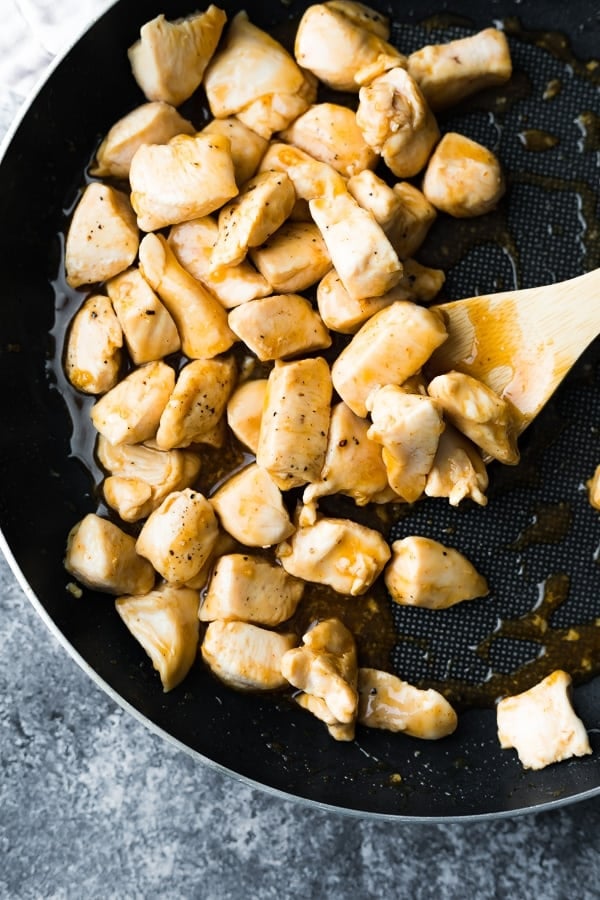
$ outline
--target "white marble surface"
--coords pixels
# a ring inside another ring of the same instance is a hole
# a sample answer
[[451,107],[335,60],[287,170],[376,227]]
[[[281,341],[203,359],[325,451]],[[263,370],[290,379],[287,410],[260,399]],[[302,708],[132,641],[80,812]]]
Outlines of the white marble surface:
[[[0,898],[259,898],[440,898],[530,898],[591,900],[600,896],[600,799],[540,815],[473,825],[416,826],[352,819],[273,798],[205,768],[150,733],[96,688],[48,633],[3,560],[0,567]],[[0,128],[3,134],[25,96],[54,55],[106,3],[91,0],[2,0],[0,39]]]

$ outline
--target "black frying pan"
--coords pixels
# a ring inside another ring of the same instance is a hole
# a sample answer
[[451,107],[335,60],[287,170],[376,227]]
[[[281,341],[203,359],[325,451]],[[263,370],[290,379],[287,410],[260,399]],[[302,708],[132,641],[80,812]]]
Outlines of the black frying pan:
[[[220,685],[198,664],[180,688],[165,696],[148,660],[116,616],[111,598],[87,592],[79,602],[67,591],[62,562],[66,534],[75,521],[96,506],[92,478],[78,457],[79,440],[55,374],[55,292],[60,301],[61,236],[95,144],[115,120],[143,100],[128,70],[126,48],[136,39],[141,23],[163,11],[170,19],[191,11],[190,3],[150,0],[140,6],[122,1],[101,18],[56,67],[22,120],[0,166],[0,196],[2,200],[0,359],[3,407],[0,435],[0,524],[10,554],[33,602],[65,646],[103,687],[149,725],[204,760],[269,789],[349,811],[416,820],[491,816],[544,808],[599,792],[600,679],[578,685],[574,702],[590,733],[595,754],[532,773],[522,771],[514,753],[498,748],[494,708],[465,710],[455,735],[435,744],[361,728],[353,744],[334,743],[320,723],[282,698],[240,695]],[[480,3],[458,0],[449,6],[430,1],[412,9],[389,5],[403,49],[462,35],[511,16],[522,16],[521,25],[511,22],[515,75],[508,91],[488,94],[441,118],[443,128],[456,128],[497,148],[509,175],[509,194],[498,214],[448,234],[444,221],[436,225],[420,257],[429,263],[443,261],[448,273],[446,295],[452,298],[569,277],[600,264],[597,228],[600,179],[598,152],[599,80],[590,66],[586,74],[552,32],[567,34],[576,57],[584,60],[596,53],[600,38],[598,6],[588,0]],[[542,649],[534,630],[505,629],[478,655],[498,621],[526,615],[537,602],[539,584],[546,585],[548,597],[565,601],[547,620],[559,632],[600,617],[600,569],[593,558],[600,541],[600,525],[580,486],[600,461],[600,381],[593,347],[549,408],[522,439],[523,463],[513,471],[493,469],[489,508],[452,510],[441,501],[423,504],[397,524],[393,534],[426,533],[459,547],[487,576],[494,590],[490,598],[455,608],[434,621],[427,611],[399,611],[396,620],[398,640],[390,662],[408,680],[446,685],[459,704],[468,705],[490,674],[506,686],[514,669],[521,673],[514,683],[531,683],[557,663],[577,670],[583,655],[574,653],[563,663],[558,642],[536,663]],[[245,4],[253,21],[285,39],[306,3]],[[543,153],[531,149],[539,137],[527,130],[553,134],[560,143]],[[600,655],[594,629],[584,633],[594,667]],[[553,100],[542,100],[543,88],[553,80],[563,89]],[[416,24],[440,12],[424,28]]]

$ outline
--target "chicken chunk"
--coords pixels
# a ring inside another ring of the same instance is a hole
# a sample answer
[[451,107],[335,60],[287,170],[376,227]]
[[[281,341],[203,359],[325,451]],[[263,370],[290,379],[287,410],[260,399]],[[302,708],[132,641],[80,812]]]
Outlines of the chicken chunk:
[[114,387],[118,379],[122,360],[121,348],[123,343],[122,330],[109,299],[104,295],[94,294],[86,299],[72,320],[68,335],[65,358],[65,371],[69,380],[74,387],[89,394],[101,394]]
[[266,378],[251,380],[243,383],[234,391],[227,404],[227,423],[237,438],[256,455],[258,446],[261,422],[268,382]]
[[143,144],[164,144],[178,134],[195,135],[196,130],[192,123],[181,116],[173,106],[162,101],[156,101],[143,104],[137,107],[114,124],[109,131],[98,149],[95,162],[90,171],[92,175],[99,177],[113,177],[128,180],[131,160],[138,148]]
[[65,250],[65,266],[68,284],[73,287],[105,281],[128,268],[138,253],[139,235],[134,212],[126,195],[108,185],[92,182],[85,189],[75,209],[67,234]]
[[271,476],[276,484],[284,491],[319,479],[325,456],[329,423],[332,386],[329,368],[325,360],[319,357],[284,363],[277,361],[269,376],[256,457],[257,461]]
[[183,681],[196,659],[199,641],[199,623],[198,618],[199,592],[190,589],[165,585],[146,594],[120,597],[115,602],[117,612],[133,636],[141,645],[150,658],[159,675],[165,692],[170,691]]
[[173,369],[161,361],[148,363],[133,371],[97,401],[91,411],[91,419],[96,429],[113,445],[142,443],[155,435],[162,413],[175,384],[175,374]]
[[371,668],[358,668],[358,693],[359,697],[358,722],[367,727],[383,729],[395,732],[401,732],[414,737],[429,740],[436,740],[451,734],[456,730],[458,719],[455,711],[442,694],[432,689],[422,690],[387,672]]
[[329,164],[344,177],[355,175],[363,170],[373,169],[377,162],[377,155],[366,142],[360,129],[357,124],[355,112],[348,107],[328,102],[323,102],[312,106],[281,133],[280,137],[286,142],[298,147],[316,159]]
[[516,444],[515,425],[508,402],[499,397],[494,391],[473,377],[456,371],[452,371],[435,377],[428,385],[428,393],[441,405],[445,416],[458,430],[462,432],[486,454],[506,464],[515,465],[519,460],[519,452]]
[[131,268],[107,281],[106,289],[121,327],[129,353],[133,362],[138,365],[157,360],[177,351],[180,347],[180,338],[174,321],[168,311],[137,268]]
[[358,415],[363,417],[367,415],[366,399],[374,388],[388,384],[399,385],[418,372],[432,353],[448,336],[440,317],[435,311],[425,309],[408,301],[397,301],[375,314],[365,323],[338,357],[332,368],[332,379],[335,388],[346,404]]
[[488,28],[471,36],[437,45],[428,45],[408,56],[408,71],[417,82],[431,107],[436,110],[456,103],[476,91],[506,82],[512,74],[510,51],[505,34],[495,28]]
[[596,509],[600,509],[600,465],[597,466],[591,479],[586,481],[586,486],[588,493],[589,503]]
[[347,191],[331,197],[323,197],[309,201],[310,212],[320,230],[333,264],[348,294],[355,300],[380,296],[397,284],[402,277],[403,267],[386,236],[371,214],[362,208]]
[[209,623],[201,648],[202,656],[206,664],[217,677],[231,687],[241,690],[275,690],[285,687],[287,682],[281,673],[281,661],[284,654],[296,644],[296,635],[277,633],[248,622],[217,620]]
[[168,495],[158,508],[152,512],[141,529],[136,544],[138,554],[148,559],[163,578],[171,584],[184,585],[199,572],[217,540],[218,525],[211,503],[199,492],[187,488],[182,491],[175,491]]
[[222,555],[233,552],[237,547],[236,541],[228,534],[225,531],[219,530],[216,541],[214,544],[203,565],[197,574],[186,582],[185,586],[198,591],[204,591],[207,586],[211,576],[213,568],[216,562]]
[[242,186],[256,174],[259,164],[267,149],[268,141],[234,116],[213,119],[201,130],[205,134],[217,134],[227,137],[230,142],[230,149],[237,185]]
[[276,544],[290,536],[294,531],[294,527],[285,508],[279,488],[266,470],[254,463],[227,479],[210,499],[224,529],[242,544],[251,547],[268,547]]
[[402,260],[412,257],[422,245],[437,215],[436,209],[429,201],[421,191],[409,182],[402,181],[393,186],[393,191],[400,200],[400,206],[396,216],[386,229],[386,233],[392,245]]
[[298,200],[307,201],[318,198],[334,196],[346,191],[345,180],[333,167],[326,163],[317,160],[309,154],[298,148],[284,143],[272,142],[259,165],[259,172],[272,171],[285,172],[292,181]]
[[498,158],[489,149],[465,136],[454,132],[448,132],[441,140],[431,158],[424,176],[422,186],[423,192],[428,201],[439,210],[458,218],[480,216],[494,209],[505,192],[505,182]]
[[[319,313],[326,327],[334,331],[349,334],[355,334],[361,326],[377,312],[391,305],[398,298],[398,285],[378,297],[368,297],[360,299],[353,299],[345,289],[339,276],[335,269],[331,269],[321,280],[317,288],[317,301]],[[400,291],[400,296],[404,298],[404,291]]]
[[436,454],[425,485],[425,495],[432,497],[447,497],[451,506],[457,506],[466,496],[483,507],[488,503],[485,494],[489,481],[486,467],[476,446],[448,423],[440,437]]
[[267,626],[277,626],[293,615],[301,599],[304,588],[303,583],[287,574],[283,568],[260,557],[247,554],[234,553],[221,556],[216,562],[199,614],[200,621],[212,621],[217,619],[245,621]]
[[130,164],[131,203],[137,215],[138,226],[144,231],[149,232],[206,215],[218,209],[238,193],[228,137],[216,134],[211,135],[200,133],[193,136],[183,134],[175,136],[166,144],[143,144],[135,153]]
[[304,580],[328,585],[341,594],[357,596],[366,592],[378,576],[390,557],[390,548],[379,532],[350,520],[323,517],[314,524],[299,527],[288,541],[282,542],[277,549],[277,555],[287,572]]
[[191,96],[201,82],[206,68],[217,46],[227,19],[226,13],[212,3],[206,10],[175,21],[167,21],[162,14],[142,26],[139,40],[129,48],[128,55],[134,77],[148,99],[165,101],[177,107]]
[[297,705],[306,710],[327,725],[327,729],[331,737],[340,741],[350,741],[354,740],[355,734],[355,722],[345,723],[340,723],[333,714],[325,701],[315,695],[302,692],[294,694],[293,699]]
[[298,294],[288,293],[250,301],[231,311],[229,315],[229,327],[261,361],[284,359],[326,348],[331,345],[331,338],[320,317],[308,300]]
[[186,447],[193,443],[202,443],[206,434],[211,432],[218,424],[225,412],[227,402],[235,384],[237,371],[233,357],[223,357],[218,359],[194,360],[182,368],[179,374],[173,391],[162,413],[156,437],[156,443],[161,450],[169,450],[176,447]]
[[175,321],[180,336],[183,353],[191,359],[205,359],[213,357],[228,350],[237,339],[227,324],[227,313],[221,304],[200,282],[195,279],[180,265],[165,238],[161,235],[150,234],[145,236],[140,245],[139,261],[142,274],[159,296]]
[[392,543],[392,558],[385,570],[384,579],[393,601],[401,605],[414,606],[432,609],[445,609],[460,602],[486,596],[489,590],[486,580],[465,557],[456,550],[429,538],[418,536],[410,536]]
[[272,287],[273,291],[280,293],[288,293],[301,292],[319,281],[331,268],[331,261],[325,243],[317,226],[311,222],[287,221],[261,246],[250,251],[250,258],[258,270]]
[[218,119],[236,114],[242,122],[268,140],[274,132],[283,129],[315,101],[316,85],[276,40],[250,22],[245,12],[239,12],[231,21],[220,49],[215,55],[205,74],[204,85],[212,114]]
[[388,168],[398,177],[407,178],[417,175],[424,167],[440,137],[440,133],[437,122],[417,84],[404,68],[396,67],[384,73],[360,89],[356,120],[366,142],[375,152],[381,155]]
[[402,205],[401,199],[390,185],[369,169],[365,168],[348,178],[347,185],[348,191],[360,205],[364,209],[368,210],[386,233],[394,221]]
[[390,486],[399,496],[408,502],[414,502],[422,495],[427,477],[432,467],[439,441],[444,425],[440,407],[428,397],[417,394],[407,393],[395,385],[386,385],[370,393],[366,402],[373,423],[368,431],[368,438],[382,445],[382,456]]
[[523,768],[538,770],[565,759],[587,755],[592,752],[585,726],[572,707],[569,696],[572,677],[562,670],[555,670],[535,686],[517,695],[504,698],[497,705],[498,738],[502,749],[515,748]]
[[149,562],[136,553],[135,540],[113,523],[91,512],[72,528],[68,536],[65,562],[65,568],[81,583],[91,589],[117,595],[125,593],[144,594],[153,588],[156,574]]

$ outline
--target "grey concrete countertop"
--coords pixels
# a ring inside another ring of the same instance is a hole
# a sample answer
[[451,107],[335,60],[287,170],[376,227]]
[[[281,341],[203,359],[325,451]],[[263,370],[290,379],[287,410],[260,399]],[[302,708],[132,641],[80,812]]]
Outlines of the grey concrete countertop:
[[[97,688],[55,641],[26,598],[5,561],[0,561],[0,898],[266,898],[478,898],[600,898],[600,798],[535,816],[481,823],[420,826],[351,818],[277,799],[203,766],[146,730]],[[3,134],[35,80],[56,54],[105,3],[94,0],[2,0],[0,43],[0,129]]]

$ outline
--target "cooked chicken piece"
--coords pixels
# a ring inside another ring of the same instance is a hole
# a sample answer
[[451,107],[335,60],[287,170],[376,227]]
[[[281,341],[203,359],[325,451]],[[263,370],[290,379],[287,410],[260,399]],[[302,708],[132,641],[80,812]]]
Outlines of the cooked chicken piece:
[[487,504],[487,498],[484,493],[488,485],[488,474],[480,453],[476,446],[448,423],[440,437],[437,451],[425,485],[425,495],[432,497],[447,497],[451,506],[457,506],[466,496],[483,507]]
[[384,573],[385,582],[393,600],[400,605],[423,607],[430,609],[445,609],[460,602],[486,596],[489,590],[486,580],[463,555],[456,550],[429,538],[418,536],[409,536],[392,544],[393,555]]
[[509,404],[488,387],[473,377],[456,371],[452,371],[435,377],[428,385],[428,392],[442,407],[445,417],[488,455],[506,464],[515,465],[519,460],[514,424]]
[[265,244],[250,251],[250,257],[256,267],[277,293],[290,293],[303,291],[317,282],[331,269],[331,261],[325,243],[317,226],[311,222],[287,221],[275,232]]
[[150,234],[145,236],[140,245],[139,258],[141,273],[158,294],[176,323],[184,354],[193,360],[211,358],[228,350],[237,339],[227,324],[227,312],[215,297],[180,265],[165,238],[161,235]]
[[68,536],[64,567],[80,582],[91,589],[117,595],[124,593],[143,594],[152,589],[155,579],[155,573],[149,562],[136,553],[135,539],[120,529],[117,525],[91,512],[72,528]]
[[261,361],[289,358],[329,347],[332,342],[328,332],[321,319],[308,300],[296,293],[272,295],[266,298],[250,301],[231,311],[229,315],[229,327]]
[[227,423],[237,438],[255,454],[258,447],[261,422],[268,382],[266,378],[252,380],[242,383],[232,394],[227,405]]
[[141,230],[148,232],[206,215],[218,209],[238,193],[228,137],[200,133],[193,136],[177,135],[165,144],[144,144],[135,152],[130,165],[131,203],[137,215],[137,221]]
[[237,266],[223,267],[217,272],[212,272],[212,258],[213,250],[218,238],[219,230],[217,223],[212,217],[207,216],[176,225],[171,228],[168,239],[169,244],[178,262],[196,279],[204,284],[226,309],[233,308],[250,300],[269,295],[273,291],[270,283],[245,260]]
[[85,189],[75,209],[67,234],[65,252],[65,266],[68,284],[75,288],[82,285],[105,281],[128,268],[138,253],[139,236],[135,215],[125,194],[107,185],[92,181]]
[[281,661],[284,654],[296,644],[296,635],[277,633],[250,623],[239,621],[218,621],[209,623],[201,648],[202,657],[213,673],[226,684],[239,690],[273,690],[285,687],[287,682],[281,673]]
[[366,168],[348,178],[347,188],[350,193],[363,209],[368,210],[386,233],[395,220],[402,206],[402,200],[390,185],[368,168]]
[[94,427],[113,445],[140,443],[151,438],[155,435],[162,413],[175,384],[175,374],[173,369],[161,361],[148,363],[133,371],[97,401],[90,412]]
[[89,394],[101,394],[112,388],[117,382],[122,359],[121,349],[123,342],[122,330],[109,299],[104,295],[95,294],[86,299],[72,320],[68,335],[65,357],[65,371],[69,380],[74,387]]
[[311,5],[304,14],[297,29],[294,52],[299,64],[310,71],[325,84],[337,90],[357,92],[359,85],[355,77],[364,68],[389,64],[406,65],[406,58],[395,48],[387,42],[389,31],[386,20],[378,12],[358,3],[327,3]]
[[379,153],[390,170],[398,177],[405,178],[414,176],[422,170],[440,136],[437,122],[417,84],[403,68],[397,67],[384,73],[360,89],[356,120],[366,142],[375,152]]
[[277,361],[269,376],[256,457],[258,464],[268,471],[277,486],[284,491],[319,479],[325,457],[329,424],[332,386],[329,368],[325,360],[319,357],[285,363]]
[[400,385],[420,369],[432,353],[448,336],[440,316],[432,310],[428,310],[408,301],[397,301],[376,313],[365,323],[338,357],[332,368],[332,378],[334,386],[340,396],[356,414],[363,417],[367,415],[366,399],[374,388],[388,384]]
[[502,749],[515,748],[523,768],[537,770],[557,762],[576,756],[588,755],[592,752],[585,726],[572,707],[569,695],[572,680],[569,674],[561,670],[555,670],[535,686],[517,695],[504,698],[497,705],[498,738]]
[[324,700],[311,694],[300,692],[293,696],[293,700],[302,708],[313,714],[317,718],[325,723],[330,736],[336,740],[345,741],[350,741],[354,740],[355,734],[355,721],[348,723],[340,723],[335,717]]
[[600,465],[597,466],[591,479],[587,480],[586,485],[588,492],[589,503],[596,509],[600,509]]
[[357,124],[354,110],[338,104],[326,102],[313,105],[279,135],[285,142],[298,147],[315,158],[330,165],[343,176],[350,177],[365,169],[373,169],[377,162],[377,154],[367,145]]
[[211,111],[214,117],[219,118],[236,115],[249,127],[268,140],[274,132],[283,129],[315,101],[316,83],[304,73],[284,48],[267,33],[253,25],[245,12],[239,12],[231,21],[220,49],[215,55],[205,75],[204,84]]
[[356,719],[358,704],[357,684],[358,672],[356,647],[353,635],[338,618],[331,618],[317,622],[303,636],[303,646],[288,650],[282,658],[281,669],[283,676],[294,686],[308,695],[322,700],[337,724],[353,724]]
[[98,177],[113,177],[128,180],[132,156],[142,144],[165,144],[177,134],[195,135],[196,130],[192,123],[181,116],[173,106],[162,101],[156,101],[143,104],[117,121],[111,128],[98,149],[94,166],[90,170],[91,174]]
[[398,287],[406,290],[406,299],[427,303],[433,300],[441,289],[445,281],[445,274],[443,270],[427,267],[410,258],[403,261],[404,272],[403,277]]
[[368,438],[382,445],[382,456],[390,486],[399,496],[408,502],[414,502],[422,495],[428,475],[433,464],[440,436],[444,428],[444,423],[439,405],[425,395],[407,393],[397,386],[389,384],[374,390],[368,397],[366,403],[373,423],[368,431]]
[[458,719],[455,711],[442,694],[432,689],[422,690],[387,672],[371,668],[358,668],[358,693],[359,697],[358,722],[367,727],[383,729],[395,732],[402,732],[413,737],[429,740],[436,740],[451,734],[456,730]]
[[129,48],[128,54],[133,74],[139,86],[149,100],[162,100],[177,106],[190,97],[200,84],[207,66],[217,46],[227,19],[226,12],[211,4],[206,10],[175,21],[167,21],[162,14],[142,26],[139,40]]
[[289,540],[280,544],[276,552],[283,566],[290,574],[305,580],[328,585],[341,594],[356,596],[365,593],[378,576],[390,557],[390,548],[379,532],[350,520],[323,517],[314,524],[299,527]]
[[195,590],[203,591],[207,586],[212,573],[212,569],[219,557],[225,554],[233,552],[237,547],[237,543],[230,535],[223,531],[219,530],[218,536],[212,549],[198,573],[191,579],[186,582],[186,586]]
[[213,428],[207,431],[203,434],[201,442],[203,445],[220,448],[224,445],[227,435],[227,424],[225,416],[222,416]]
[[220,211],[218,219],[219,235],[211,258],[211,272],[218,272],[221,268],[239,264],[243,261],[249,248],[258,246],[265,242],[288,217],[294,205],[296,197],[292,182],[285,173],[263,172],[251,179],[243,188],[240,194]]
[[292,181],[298,200],[308,201],[321,197],[327,197],[346,192],[345,180],[334,168],[326,163],[316,160],[308,154],[296,147],[283,143],[274,142],[270,145],[259,166],[259,172],[272,171],[285,172]]
[[153,497],[152,486],[145,481],[135,478],[127,478],[120,476],[108,476],[104,481],[102,487],[103,496],[108,506],[115,510],[123,521],[134,522],[146,517],[158,504],[153,504]]
[[176,326],[170,314],[137,268],[131,268],[106,282],[106,289],[123,332],[132,361],[137,365],[160,359],[180,349],[180,339]]
[[392,245],[402,260],[412,257],[422,245],[437,215],[436,209],[427,199],[424,194],[410,183],[402,181],[393,186],[393,190],[401,202],[395,219],[387,228],[386,233]]
[[165,692],[170,691],[183,681],[196,659],[199,640],[199,624],[198,617],[199,593],[190,589],[165,585],[144,595],[118,597],[115,603],[116,610],[131,633],[147,653],[159,675]]
[[302,597],[304,584],[288,575],[283,568],[260,557],[247,554],[231,553],[220,557],[215,564],[205,597],[199,611],[200,620],[209,622],[217,619],[246,621],[269,626],[279,625],[293,615]]
[[156,439],[158,447],[164,451],[177,447],[186,447],[193,443],[203,443],[204,436],[215,428],[225,412],[227,402],[236,382],[237,368],[232,356],[217,359],[195,360],[183,367],[179,373],[174,389],[162,413]]
[[431,158],[424,176],[422,186],[424,195],[432,205],[452,216],[459,218],[472,217],[482,215],[495,208],[505,191],[505,183],[500,164],[496,156],[484,146],[458,133],[450,132],[442,138]]
[[349,193],[345,192],[334,196],[310,200],[309,207],[312,215],[321,232],[332,262],[348,294],[355,300],[380,296],[397,284],[402,276],[403,267],[382,229],[370,213],[363,209]]
[[175,491],[168,495],[158,508],[152,512],[141,529],[136,544],[137,553],[148,559],[159,574],[169,583],[183,585],[198,573],[215,545],[218,534],[218,524],[211,504],[200,492],[187,488],[182,491]]
[[201,131],[206,134],[219,134],[229,138],[231,155],[234,167],[236,181],[239,187],[243,185],[256,174],[260,162],[268,146],[268,141],[234,116],[212,119]]
[[220,520],[222,527],[233,537],[243,544],[250,547],[268,547],[276,544],[290,536],[295,530],[283,502],[281,492],[267,471],[254,463],[227,479],[211,498],[212,504]]
[[436,110],[453,104],[479,90],[506,82],[512,74],[510,51],[505,34],[494,28],[488,28],[474,35],[439,45],[428,45],[411,54],[408,59],[408,71],[417,82],[431,107]]

